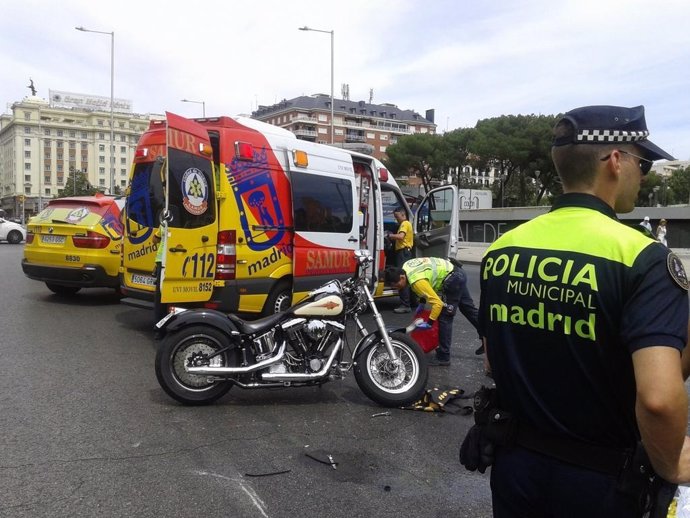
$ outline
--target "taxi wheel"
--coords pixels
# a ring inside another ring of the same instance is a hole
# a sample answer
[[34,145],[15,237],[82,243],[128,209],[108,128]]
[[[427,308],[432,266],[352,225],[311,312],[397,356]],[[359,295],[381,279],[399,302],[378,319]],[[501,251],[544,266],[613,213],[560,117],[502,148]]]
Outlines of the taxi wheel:
[[49,290],[58,295],[66,296],[73,295],[80,291],[80,287],[69,286],[59,285],[52,283],[45,283]]

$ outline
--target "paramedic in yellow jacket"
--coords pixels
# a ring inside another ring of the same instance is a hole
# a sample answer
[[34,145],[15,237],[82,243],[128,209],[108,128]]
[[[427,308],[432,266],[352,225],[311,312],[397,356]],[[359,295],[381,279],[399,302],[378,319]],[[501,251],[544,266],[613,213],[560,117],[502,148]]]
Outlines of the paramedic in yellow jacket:
[[[396,233],[390,233],[387,237],[394,242],[395,262],[395,266],[400,268],[404,263],[412,258],[413,234],[413,229],[412,225],[408,219],[407,214],[404,208],[400,206],[394,209],[393,214],[399,225]],[[394,313],[408,313],[411,311],[410,288],[406,286],[399,290],[400,306],[394,309]]]
[[459,262],[454,264],[447,260],[440,258],[428,257],[408,260],[399,268],[391,268],[386,273],[386,281],[399,290],[407,286],[422,300],[426,300],[432,307],[427,321],[416,326],[421,329],[430,329],[436,319],[439,323],[439,345],[436,351],[436,358],[428,363],[432,366],[450,366],[450,350],[452,335],[453,319],[458,308],[474,327],[477,328],[477,309],[467,288],[467,277]]

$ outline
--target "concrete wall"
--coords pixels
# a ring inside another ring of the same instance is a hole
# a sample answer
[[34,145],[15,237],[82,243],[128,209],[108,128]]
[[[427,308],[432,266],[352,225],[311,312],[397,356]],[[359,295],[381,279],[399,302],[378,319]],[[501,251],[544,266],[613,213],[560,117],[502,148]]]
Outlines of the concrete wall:
[[[519,207],[509,208],[466,210],[459,210],[460,228],[460,240],[467,242],[480,242],[487,243],[495,241],[500,235],[522,223],[549,211],[551,207]],[[667,207],[639,207],[630,213],[617,215],[624,224],[636,224],[643,220],[644,216],[649,216],[654,232],[660,218],[665,218],[667,222],[667,240],[670,248],[690,248],[690,205]]]

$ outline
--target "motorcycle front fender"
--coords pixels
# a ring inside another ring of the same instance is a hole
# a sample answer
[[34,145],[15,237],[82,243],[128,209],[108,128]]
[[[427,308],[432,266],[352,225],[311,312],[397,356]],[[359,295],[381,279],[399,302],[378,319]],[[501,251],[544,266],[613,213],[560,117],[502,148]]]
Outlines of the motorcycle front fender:
[[205,325],[213,327],[230,336],[237,336],[240,334],[234,323],[223,313],[218,311],[207,309],[200,309],[196,310],[190,310],[175,314],[163,325],[162,329],[166,332],[173,332],[185,327],[196,325]]
[[[380,333],[378,330],[365,336],[358,342],[353,351],[352,354],[353,361],[356,361],[356,359],[361,350],[365,349],[369,344],[373,342],[381,339]],[[389,336],[395,331],[388,328],[386,330]]]

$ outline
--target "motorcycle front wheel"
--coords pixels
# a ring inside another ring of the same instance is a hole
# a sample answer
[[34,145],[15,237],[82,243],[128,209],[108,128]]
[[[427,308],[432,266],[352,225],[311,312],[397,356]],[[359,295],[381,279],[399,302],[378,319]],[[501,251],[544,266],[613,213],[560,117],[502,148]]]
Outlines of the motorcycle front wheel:
[[428,369],[424,352],[416,342],[406,335],[401,333],[393,333],[389,338],[398,358],[392,361],[382,340],[375,340],[358,352],[354,368],[355,378],[361,390],[371,399],[382,406],[393,407],[406,406],[420,399],[425,390],[428,377]]
[[[232,388],[232,384],[226,381],[217,381],[209,380],[209,376],[188,373],[185,368],[189,361],[210,356],[224,347],[228,345],[228,337],[214,328],[206,326],[191,326],[169,334],[165,338],[160,344],[156,354],[155,367],[156,376],[160,385],[169,396],[182,403],[189,405],[203,405],[211,403],[223,396]],[[210,359],[210,366],[228,366],[234,356],[231,352],[227,352]]]

